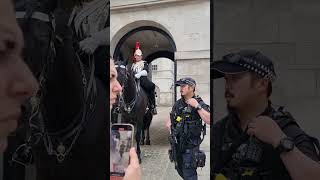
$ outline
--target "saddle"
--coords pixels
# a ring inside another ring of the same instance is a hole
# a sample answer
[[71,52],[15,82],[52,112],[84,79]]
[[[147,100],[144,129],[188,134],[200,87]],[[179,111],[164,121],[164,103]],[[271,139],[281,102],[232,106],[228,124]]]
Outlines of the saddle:
[[151,97],[151,93],[150,90],[149,90],[145,88],[141,85],[141,79],[136,79],[136,88],[138,96],[140,95],[141,91],[143,91],[146,95],[148,100],[147,109],[146,111],[148,111],[149,107],[149,105],[152,105],[152,101],[150,95]]

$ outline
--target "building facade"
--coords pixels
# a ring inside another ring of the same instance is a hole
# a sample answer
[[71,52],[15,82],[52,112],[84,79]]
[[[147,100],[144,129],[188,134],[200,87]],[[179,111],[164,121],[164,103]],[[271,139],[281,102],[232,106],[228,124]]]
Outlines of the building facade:
[[[123,0],[119,1],[111,0],[110,29],[110,36],[111,42],[110,47],[111,55],[117,60],[127,61],[130,65],[130,60],[134,50],[135,42],[139,41],[143,52],[144,59],[151,64],[152,61],[158,58],[163,58],[170,59],[174,67],[173,70],[174,77],[171,79],[166,79],[166,73],[160,72],[156,72],[152,75],[152,79],[160,90],[160,94],[167,98],[173,96],[169,92],[168,88],[174,85],[174,80],[187,76],[194,78],[197,82],[197,93],[203,98],[206,103],[210,104],[210,71],[209,67],[210,61],[210,0]],[[170,104],[169,99],[159,103]],[[158,67],[166,65],[160,63]],[[179,91],[177,91],[177,98],[179,98]],[[172,66],[168,64],[167,70]]]

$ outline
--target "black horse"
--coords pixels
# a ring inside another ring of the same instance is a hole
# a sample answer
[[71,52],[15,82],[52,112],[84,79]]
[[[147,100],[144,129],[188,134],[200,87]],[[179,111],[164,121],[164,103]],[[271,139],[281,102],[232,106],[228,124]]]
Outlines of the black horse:
[[131,67],[127,67],[119,61],[116,62],[116,67],[118,74],[118,80],[120,84],[123,88],[123,91],[119,97],[113,108],[113,112],[117,112],[112,114],[113,123],[117,121],[119,115],[121,115],[121,123],[130,123],[135,125],[136,132],[135,136],[137,144],[137,153],[141,163],[141,155],[140,144],[144,144],[145,138],[144,131],[147,130],[146,144],[150,145],[149,129],[153,116],[151,110],[147,109],[148,105],[148,99],[147,95],[144,90],[140,87],[139,80],[135,80],[134,73],[131,69]]
[[[62,9],[57,10],[58,5],[56,0],[48,0],[44,1],[33,1],[34,4],[22,3],[16,3],[16,8],[19,24],[24,33],[25,41],[24,59],[32,71],[39,81],[40,86],[40,90],[37,96],[32,99],[26,109],[32,109],[32,112],[28,111],[31,116],[28,121],[24,123],[27,127],[29,136],[27,142],[24,147],[23,154],[31,150],[36,168],[37,172],[37,180],[66,179],[107,179],[108,155],[108,128],[109,124],[107,120],[109,116],[107,113],[108,104],[107,99],[107,91],[101,81],[94,76],[94,59],[88,58],[92,60],[86,64],[81,61],[79,54],[74,45],[72,31],[67,25],[69,14]],[[53,21],[53,15],[55,15],[55,27]]]

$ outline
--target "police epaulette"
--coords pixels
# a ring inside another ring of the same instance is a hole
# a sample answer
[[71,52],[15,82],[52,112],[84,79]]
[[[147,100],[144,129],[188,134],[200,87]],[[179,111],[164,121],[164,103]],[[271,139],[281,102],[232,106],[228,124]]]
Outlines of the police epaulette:
[[276,109],[274,108],[275,109],[271,116],[271,118],[275,120],[281,129],[283,129],[287,126],[291,124],[294,124],[298,126],[299,128],[299,126],[294,118],[291,114],[291,113],[285,110],[283,106],[281,106]]
[[290,118],[294,120],[294,119],[290,112],[289,112],[282,106],[280,106],[277,111],[277,112],[281,113],[281,116]]
[[288,112],[285,110],[284,106],[276,106],[272,105],[273,110],[274,109],[272,113],[272,115],[271,115],[274,120],[281,118],[286,117],[288,116]]
[[202,98],[198,95],[197,94],[194,98],[198,101],[202,101]]

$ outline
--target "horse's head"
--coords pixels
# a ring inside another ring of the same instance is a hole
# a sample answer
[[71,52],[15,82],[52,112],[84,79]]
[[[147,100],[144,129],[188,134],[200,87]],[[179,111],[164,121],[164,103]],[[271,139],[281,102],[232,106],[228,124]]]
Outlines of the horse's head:
[[123,62],[119,61],[116,61],[115,63],[115,67],[117,71],[118,75],[118,78],[117,79],[122,87],[124,87],[127,81],[128,77],[128,70],[126,66]]
[[53,39],[53,34],[54,30],[53,23],[53,18],[52,14],[57,5],[57,0],[45,0],[41,1],[35,0],[16,0],[15,3],[16,17],[19,24],[24,34],[25,48],[23,52],[23,56],[25,61],[31,70],[34,74],[36,78],[38,78],[43,68],[44,64],[46,64],[49,59],[48,56],[52,52],[51,43]]
[[69,13],[57,4],[59,0],[17,0],[15,6],[17,20],[23,32],[25,40],[25,48],[23,52],[23,57],[26,63],[34,74],[36,78],[40,81],[40,86],[42,110],[48,118],[45,123],[46,127],[54,127],[49,132],[55,132],[60,129],[67,126],[70,120],[81,107],[84,99],[83,92],[85,88],[83,84],[84,74],[80,71],[78,58],[75,55],[72,42],[72,31],[68,24]]

